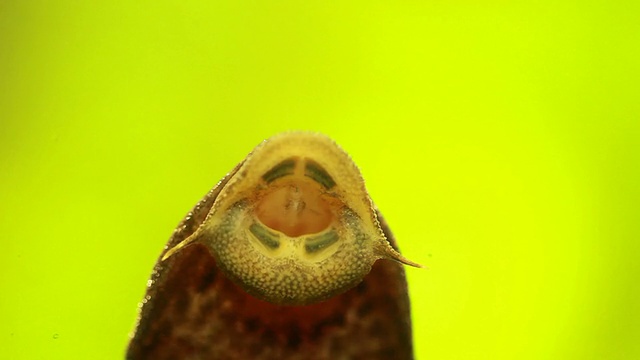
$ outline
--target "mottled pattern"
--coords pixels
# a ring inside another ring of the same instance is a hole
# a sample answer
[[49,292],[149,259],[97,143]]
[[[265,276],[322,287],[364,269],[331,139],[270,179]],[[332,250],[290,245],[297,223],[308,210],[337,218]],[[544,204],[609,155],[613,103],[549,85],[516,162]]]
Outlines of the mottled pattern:
[[[349,225],[349,242],[344,241],[333,255],[324,260],[308,264],[293,258],[273,258],[265,256],[252,245],[247,238],[247,232],[243,231],[242,219],[246,210],[244,202],[238,202],[225,212],[219,225],[210,232],[203,231],[200,242],[211,249],[219,267],[234,282],[242,286],[244,290],[261,299],[284,305],[303,305],[327,299],[356,285],[369,272],[374,261],[372,250],[365,245],[372,243],[367,233],[361,230],[359,221],[352,211],[345,209],[343,217]],[[289,238],[294,247],[301,242],[304,238]]]

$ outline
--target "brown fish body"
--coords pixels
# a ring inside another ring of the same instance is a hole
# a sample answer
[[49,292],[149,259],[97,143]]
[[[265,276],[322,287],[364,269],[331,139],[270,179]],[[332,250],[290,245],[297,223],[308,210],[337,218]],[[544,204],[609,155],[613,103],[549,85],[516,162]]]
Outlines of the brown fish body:
[[[398,254],[393,236],[368,197],[358,170],[345,153],[327,137],[308,133],[288,133],[274,137],[259,146],[196,205],[176,229],[154,269],[140,311],[140,316],[127,351],[127,359],[413,359],[409,300],[402,262],[415,265]],[[231,246],[219,241],[223,237],[233,239]],[[229,218],[228,214],[238,208],[239,215]],[[235,250],[236,243],[246,242],[245,247]]]

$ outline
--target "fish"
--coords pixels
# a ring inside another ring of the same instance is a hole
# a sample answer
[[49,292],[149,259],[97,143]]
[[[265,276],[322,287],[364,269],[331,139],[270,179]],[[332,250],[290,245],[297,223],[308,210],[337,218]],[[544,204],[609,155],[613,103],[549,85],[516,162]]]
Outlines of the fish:
[[396,241],[386,222],[368,194],[360,171],[348,154],[328,136],[312,132],[293,131],[276,135],[262,142],[195,205],[174,231],[154,266],[126,352],[127,359],[414,359],[408,286],[403,265],[422,266],[400,255]]

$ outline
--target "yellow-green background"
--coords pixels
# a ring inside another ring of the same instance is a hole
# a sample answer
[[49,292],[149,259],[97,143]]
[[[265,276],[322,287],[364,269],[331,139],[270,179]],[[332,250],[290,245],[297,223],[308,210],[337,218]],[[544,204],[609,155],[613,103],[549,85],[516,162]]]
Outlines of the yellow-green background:
[[428,266],[428,270],[408,269],[413,307],[417,359],[640,359],[640,141],[639,6],[637,1],[198,1],[4,1],[0,6],[0,359],[121,359],[153,263],[177,223],[193,204],[262,139],[286,129],[321,130],[342,145],[361,168],[372,196],[386,216],[406,256]]

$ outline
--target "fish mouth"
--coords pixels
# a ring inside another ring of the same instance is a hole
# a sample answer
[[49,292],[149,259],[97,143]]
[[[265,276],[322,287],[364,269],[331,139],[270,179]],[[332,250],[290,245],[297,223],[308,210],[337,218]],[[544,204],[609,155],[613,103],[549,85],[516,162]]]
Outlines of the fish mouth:
[[329,191],[336,185],[329,174],[318,164],[310,159],[292,157],[281,162],[262,175],[262,183],[254,198],[255,210],[255,215],[261,223],[270,229],[284,234],[290,237],[296,237],[319,233],[329,228],[336,219],[337,210],[344,205]]
[[250,214],[253,220],[248,229],[252,239],[267,254],[276,255],[282,248],[282,242],[286,239],[300,243],[301,257],[317,261],[325,258],[325,256],[318,256],[330,248],[334,248],[340,237],[335,228],[340,228],[341,211],[346,206],[332,190],[335,186],[335,181],[324,168],[312,159],[299,157],[292,157],[284,160],[265,172],[260,178],[259,183],[248,202],[252,204]]

